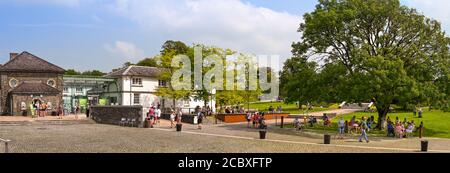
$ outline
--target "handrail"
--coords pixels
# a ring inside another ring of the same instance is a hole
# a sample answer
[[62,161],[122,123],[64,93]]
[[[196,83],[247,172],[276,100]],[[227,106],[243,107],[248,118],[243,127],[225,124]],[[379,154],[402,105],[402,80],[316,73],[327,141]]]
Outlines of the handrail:
[[9,151],[8,147],[8,143],[12,141],[10,140],[8,140],[0,138],[0,142],[1,142],[5,143],[5,153],[8,153]]

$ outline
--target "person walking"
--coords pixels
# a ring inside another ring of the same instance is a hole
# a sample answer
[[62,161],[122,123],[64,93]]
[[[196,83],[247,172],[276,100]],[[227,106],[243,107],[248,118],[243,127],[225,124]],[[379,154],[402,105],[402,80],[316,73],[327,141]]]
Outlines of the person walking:
[[155,111],[156,122],[159,126],[160,123],[161,111],[159,107],[160,106],[158,106]]
[[338,139],[343,139],[343,138],[345,131],[345,122],[343,118],[344,117],[340,117],[339,121],[338,122],[338,127],[339,135]]
[[61,105],[58,107],[57,113],[58,111],[58,119],[63,119],[63,109]]
[[365,121],[365,117],[362,117],[361,126],[360,124],[361,130],[361,136],[359,138],[359,142],[364,142],[361,140],[364,138],[368,144],[369,142],[369,140],[367,134],[367,128],[368,130],[366,119]]
[[150,127],[153,128],[153,124],[154,125],[156,121],[155,118],[156,118],[155,115],[155,111],[154,106],[152,106],[149,111],[150,123]]
[[248,110],[246,116],[247,124],[247,128],[250,128],[250,122],[252,118],[252,113],[249,111]]
[[78,114],[80,110],[80,106],[78,105],[77,104],[75,111],[75,119],[78,120]]
[[197,121],[198,125],[198,129],[201,130],[202,128],[202,123],[204,116],[204,114],[201,110],[198,114],[198,123]]
[[176,111],[172,111],[170,115],[170,118],[171,124],[170,128],[173,128],[175,120],[176,115],[175,112]]
[[91,105],[89,104],[86,110],[86,117],[89,118],[89,116]]

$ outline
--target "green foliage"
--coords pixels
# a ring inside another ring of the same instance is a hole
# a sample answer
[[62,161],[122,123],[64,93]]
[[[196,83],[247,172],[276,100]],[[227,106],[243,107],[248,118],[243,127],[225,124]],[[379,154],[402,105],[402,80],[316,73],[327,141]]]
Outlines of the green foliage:
[[[192,46],[188,46],[180,41],[167,41],[162,47],[161,53],[157,58],[161,63],[157,66],[164,70],[163,74],[160,76],[160,80],[170,81],[174,73],[178,68],[172,67],[172,61],[175,56],[180,55],[185,55],[189,57],[191,61],[191,69],[194,69],[194,52],[196,47],[201,47],[203,56],[204,57],[211,55],[217,55],[222,58],[223,64],[226,64],[225,56],[237,53],[232,50],[198,44]],[[261,93],[260,89],[255,91],[239,90],[236,87],[243,84],[235,80],[234,90],[224,90],[217,89],[215,97],[218,105],[222,106],[229,105],[234,105],[250,101],[255,101]],[[212,94],[207,90],[211,90],[211,88],[204,88],[200,89],[196,88],[195,90],[185,91],[174,90],[170,82],[168,87],[161,87],[157,89],[157,95],[174,99],[174,100],[185,99],[192,96],[196,99],[205,101],[205,105],[212,97]],[[243,54],[240,54],[237,59],[237,64],[243,64],[251,58]],[[204,76],[207,72],[213,68],[213,66],[204,66],[202,70]],[[224,68],[223,75],[224,80],[227,73],[234,73],[236,78],[236,71],[228,71]],[[256,68],[256,66],[250,66],[257,63],[250,63],[251,65],[245,68]],[[194,84],[194,76],[191,76],[192,84]],[[226,81],[223,85],[224,89],[226,88]],[[246,77],[248,81],[248,76],[246,76]]]
[[68,69],[67,71],[66,69],[65,75],[81,75],[81,73],[73,69]]
[[158,66],[156,58],[146,58],[142,60],[137,63],[136,65],[141,66],[156,67]]
[[106,74],[98,70],[94,70],[90,71],[80,72],[73,69],[70,69],[65,72],[65,75],[77,75],[88,76],[92,76],[96,77],[99,76],[103,76]]
[[[320,98],[330,101],[343,100],[350,102],[374,101],[380,117],[379,121],[384,122],[391,104],[405,105],[409,103],[416,104],[424,104],[440,106],[448,104],[450,92],[449,88],[450,64],[449,52],[450,40],[442,30],[439,22],[428,18],[413,9],[400,5],[399,0],[320,0],[314,12],[304,14],[304,20],[299,29],[302,34],[301,42],[293,44],[293,53],[295,58],[321,57],[325,64],[318,79],[320,82],[315,83],[320,90]],[[297,81],[304,81],[304,77],[298,77]],[[295,94],[291,92],[286,95]]]

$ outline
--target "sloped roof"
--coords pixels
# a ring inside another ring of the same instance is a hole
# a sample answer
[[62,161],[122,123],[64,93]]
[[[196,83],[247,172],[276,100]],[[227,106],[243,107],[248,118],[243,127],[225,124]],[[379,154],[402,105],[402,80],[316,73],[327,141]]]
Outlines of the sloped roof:
[[160,69],[155,67],[137,66],[128,66],[130,67],[126,67],[114,72],[108,74],[106,77],[112,77],[131,76],[150,77],[157,77],[161,74],[161,70]]
[[12,88],[11,93],[16,94],[57,94],[62,92],[59,90],[46,84],[39,81],[25,81],[23,82],[13,89]]
[[41,72],[60,73],[64,73],[65,71],[64,69],[46,61],[28,52],[24,51],[13,59],[8,62],[2,66],[0,66],[0,72]]

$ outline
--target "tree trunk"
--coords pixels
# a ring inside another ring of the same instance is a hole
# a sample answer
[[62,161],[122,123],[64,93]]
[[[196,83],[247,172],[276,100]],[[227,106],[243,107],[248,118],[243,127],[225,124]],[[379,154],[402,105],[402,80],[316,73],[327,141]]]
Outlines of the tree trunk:
[[383,130],[386,126],[386,121],[387,115],[389,111],[390,105],[386,106],[377,107],[378,115],[378,122],[376,128],[376,129],[380,130]]
[[176,111],[176,99],[173,99],[173,110]]

